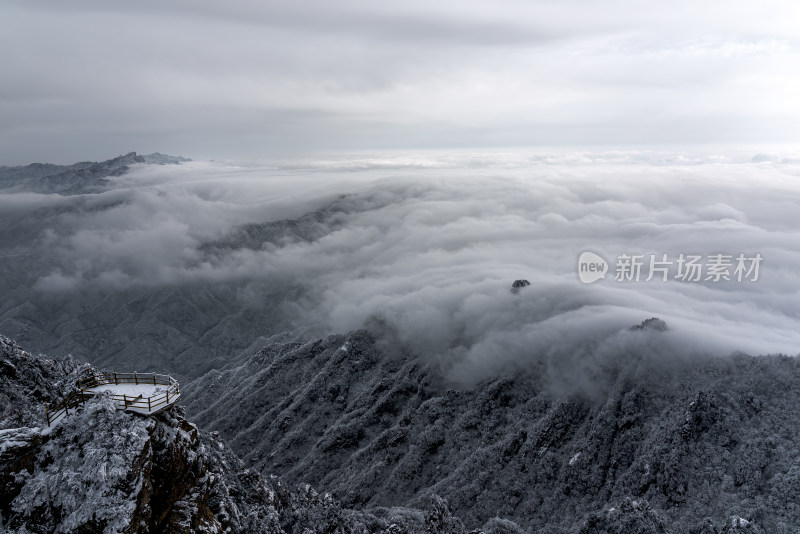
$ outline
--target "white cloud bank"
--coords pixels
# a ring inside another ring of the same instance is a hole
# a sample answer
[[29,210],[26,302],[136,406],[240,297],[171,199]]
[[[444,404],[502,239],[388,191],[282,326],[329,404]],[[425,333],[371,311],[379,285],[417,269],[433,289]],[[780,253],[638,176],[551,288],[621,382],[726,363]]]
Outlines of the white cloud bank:
[[[736,154],[694,155],[664,152],[554,153],[450,153],[378,156],[367,155],[245,166],[201,162],[172,167],[143,167],[118,179],[112,192],[73,199],[83,210],[53,217],[43,240],[57,267],[37,281],[40,291],[75,291],[90,287],[111,291],[132,286],[231,281],[307,287],[307,291],[291,304],[298,324],[315,324],[336,332],[368,327],[399,348],[438,358],[454,380],[468,382],[515,368],[548,367],[553,376],[565,379],[582,366],[595,373],[607,355],[675,355],[782,352],[796,355],[800,350],[800,248],[800,169],[789,153],[758,163]],[[612,270],[606,280],[585,286],[575,276],[578,253],[590,248],[613,262],[618,254],[681,254],[762,254],[758,282],[616,282]],[[315,228],[316,239],[267,244],[263,248],[211,253],[200,245],[223,238],[240,224],[295,218],[333,203],[336,207]],[[664,319],[671,329],[661,334],[626,329],[653,315]],[[36,209],[47,203],[39,196],[5,195],[0,200],[19,211],[26,200]],[[508,290],[515,279],[526,278],[533,284],[515,296]]]

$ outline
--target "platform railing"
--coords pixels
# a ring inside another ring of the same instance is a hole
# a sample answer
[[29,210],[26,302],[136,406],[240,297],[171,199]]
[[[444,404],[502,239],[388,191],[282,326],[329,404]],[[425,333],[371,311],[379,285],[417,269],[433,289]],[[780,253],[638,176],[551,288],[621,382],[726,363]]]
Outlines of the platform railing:
[[77,383],[78,390],[72,393],[55,405],[45,404],[45,413],[48,426],[75,409],[97,393],[91,389],[103,385],[116,384],[141,384],[164,385],[168,387],[164,390],[147,397],[142,395],[134,396],[123,394],[111,394],[111,398],[123,409],[139,413],[154,414],[172,404],[180,397],[179,383],[171,376],[153,373],[108,373],[81,378]]

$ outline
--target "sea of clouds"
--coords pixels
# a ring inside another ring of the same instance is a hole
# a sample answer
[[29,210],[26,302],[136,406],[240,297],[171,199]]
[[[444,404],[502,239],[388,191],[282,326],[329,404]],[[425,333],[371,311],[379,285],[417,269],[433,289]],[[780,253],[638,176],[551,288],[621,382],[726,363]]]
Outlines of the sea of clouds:
[[[368,327],[392,350],[417,353],[439,363],[453,381],[467,383],[517,369],[546,366],[556,381],[573,382],[578,368],[589,378],[610,355],[642,355],[664,360],[744,352],[797,354],[800,350],[800,160],[796,153],[743,151],[689,154],[681,151],[416,153],[341,155],[260,163],[193,162],[176,166],[142,166],[114,180],[107,193],[71,197],[27,194],[0,195],[0,208],[21,217],[34,212],[50,214],[35,244],[46,252],[53,267],[35,283],[41,293],[79,292],[89,286],[111,292],[138,286],[231,282],[302,286],[308,289],[285,304],[296,322],[338,333]],[[674,261],[682,254],[738,256],[762,256],[758,279],[681,281],[674,278],[645,281],[651,253]],[[242,224],[294,219],[325,207],[313,240],[288,240],[210,254],[203,245],[226,238]],[[578,254],[589,249],[607,259],[610,269],[604,280],[584,285],[577,276]],[[639,282],[615,280],[615,262],[621,254],[641,255],[645,264]],[[670,325],[667,332],[628,329],[653,315]],[[532,285],[514,294],[509,290],[515,279],[528,279]]]

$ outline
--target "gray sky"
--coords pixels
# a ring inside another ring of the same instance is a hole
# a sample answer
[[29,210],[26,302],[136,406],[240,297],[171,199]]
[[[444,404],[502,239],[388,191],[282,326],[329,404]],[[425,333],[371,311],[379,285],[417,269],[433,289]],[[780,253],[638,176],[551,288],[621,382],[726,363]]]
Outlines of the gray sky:
[[196,158],[262,158],[277,154],[337,150],[564,145],[764,144],[800,142],[800,5],[790,1],[711,2],[707,1],[640,2],[628,1],[405,1],[302,0],[291,2],[245,0],[213,1],[5,0],[0,7],[0,164],[21,164],[39,160],[64,163],[88,159],[103,159],[128,151],[173,153]]

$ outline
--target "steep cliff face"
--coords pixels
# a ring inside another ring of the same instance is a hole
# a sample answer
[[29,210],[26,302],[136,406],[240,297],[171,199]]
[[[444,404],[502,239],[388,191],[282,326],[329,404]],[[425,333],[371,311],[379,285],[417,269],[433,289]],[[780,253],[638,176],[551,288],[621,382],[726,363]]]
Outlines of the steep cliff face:
[[[348,507],[421,506],[435,494],[446,497],[452,510],[467,525],[481,525],[497,515],[536,532],[730,532],[747,522],[748,531],[795,532],[800,525],[797,467],[800,454],[800,365],[794,357],[739,357],[664,362],[645,355],[609,363],[601,400],[553,394],[538,373],[497,378],[460,391],[438,384],[433,370],[411,357],[387,357],[366,333],[358,332],[308,343],[271,344],[244,363],[210,373],[184,388],[184,398],[198,424],[219,431],[248,464],[293,483],[302,480],[331,492]],[[662,335],[659,329],[648,329],[642,335]]]
[[301,499],[290,493],[276,481],[269,482],[245,468],[223,443],[211,436],[204,436],[178,413],[165,413],[153,418],[145,418],[117,410],[109,398],[98,398],[87,403],[76,414],[65,417],[50,433],[33,427],[2,430],[3,447],[0,464],[4,477],[2,515],[6,532],[187,532],[284,532],[283,527],[292,525],[291,508],[304,504],[308,524],[330,513],[338,513],[341,526],[355,528],[360,522],[340,510],[333,501],[309,491]]

